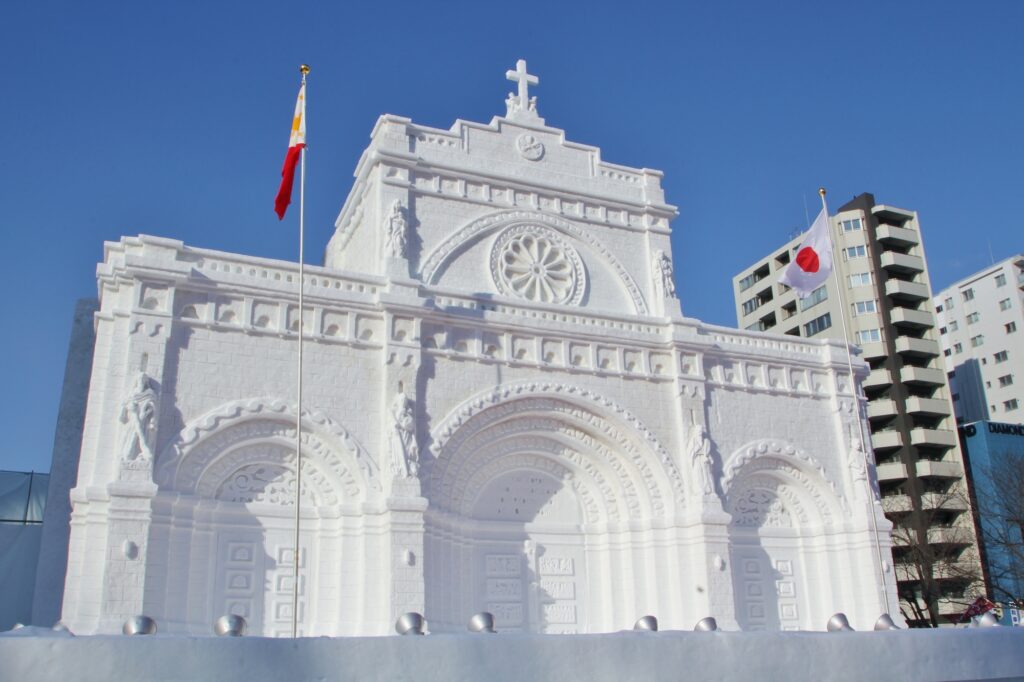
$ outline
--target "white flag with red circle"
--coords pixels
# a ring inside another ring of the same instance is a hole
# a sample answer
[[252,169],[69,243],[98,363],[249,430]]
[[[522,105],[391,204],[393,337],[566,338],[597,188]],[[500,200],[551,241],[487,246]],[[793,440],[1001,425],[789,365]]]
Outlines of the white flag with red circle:
[[832,270],[832,246],[827,211],[823,208],[811,227],[793,259],[781,275],[778,281],[791,287],[796,291],[799,298],[805,298],[826,281]]

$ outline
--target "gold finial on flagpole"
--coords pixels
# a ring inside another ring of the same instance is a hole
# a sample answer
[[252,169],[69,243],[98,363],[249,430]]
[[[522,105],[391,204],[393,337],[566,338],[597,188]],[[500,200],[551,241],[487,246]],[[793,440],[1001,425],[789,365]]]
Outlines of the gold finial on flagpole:
[[303,76],[307,75],[311,70],[308,64],[301,64],[300,67],[300,72],[301,72]]
[[826,190],[824,187],[820,187],[818,191],[819,195],[823,197],[826,195]]

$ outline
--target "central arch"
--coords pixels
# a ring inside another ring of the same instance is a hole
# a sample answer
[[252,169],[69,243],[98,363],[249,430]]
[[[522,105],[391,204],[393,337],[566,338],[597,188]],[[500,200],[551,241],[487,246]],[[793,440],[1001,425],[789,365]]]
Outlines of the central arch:
[[500,630],[559,633],[619,630],[640,604],[656,599],[657,581],[636,572],[632,557],[658,551],[651,540],[654,526],[664,526],[683,505],[682,479],[666,451],[630,412],[589,391],[561,385],[536,383],[502,387],[470,399],[450,414],[434,431],[433,460],[425,465],[426,539],[427,617],[435,630],[461,630],[469,616],[484,609],[493,612]]

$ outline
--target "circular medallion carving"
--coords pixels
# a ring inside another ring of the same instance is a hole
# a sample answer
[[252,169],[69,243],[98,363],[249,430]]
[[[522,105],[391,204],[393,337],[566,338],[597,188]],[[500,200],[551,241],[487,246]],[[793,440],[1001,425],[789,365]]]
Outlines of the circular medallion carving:
[[523,158],[532,161],[540,160],[543,156],[545,151],[544,145],[533,134],[521,134],[516,140],[516,146],[518,151]]
[[573,247],[552,231],[537,225],[527,224],[513,227],[501,234],[492,249],[491,258],[492,277],[497,288],[501,293],[541,303],[562,303],[579,304],[585,287],[583,266],[578,254]]

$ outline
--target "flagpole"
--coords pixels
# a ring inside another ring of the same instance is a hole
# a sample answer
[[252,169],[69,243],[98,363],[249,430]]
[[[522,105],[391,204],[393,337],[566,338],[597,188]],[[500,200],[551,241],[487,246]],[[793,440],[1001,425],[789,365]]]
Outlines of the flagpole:
[[[292,628],[292,637],[296,639],[298,632],[300,578],[300,534],[302,467],[301,429],[302,411],[302,387],[304,311],[304,190],[307,147],[304,145],[301,151],[299,222],[298,335],[297,386],[296,437],[296,475],[295,514],[293,607]],[[304,64],[299,67],[302,75],[303,98],[305,98],[306,77],[310,70],[308,65]],[[302,108],[303,124],[305,123],[305,100]]]
[[[836,257],[836,240],[833,236],[833,231],[827,205],[825,188],[819,188],[819,193],[828,226],[828,233],[831,244],[832,273],[834,277],[840,310],[839,316],[842,323],[851,391],[856,409],[857,427],[863,447],[861,448],[865,461],[865,471],[870,471],[871,463],[868,459],[869,446],[870,441],[865,438],[860,398],[856,391],[852,361],[851,345],[846,317],[846,305],[843,295],[843,285],[840,280]],[[875,551],[881,583],[881,606],[887,609],[887,594],[885,570],[878,535],[877,522],[874,507],[874,492],[871,487],[870,476],[866,476],[864,484],[867,488],[867,499],[872,502],[870,517]]]

